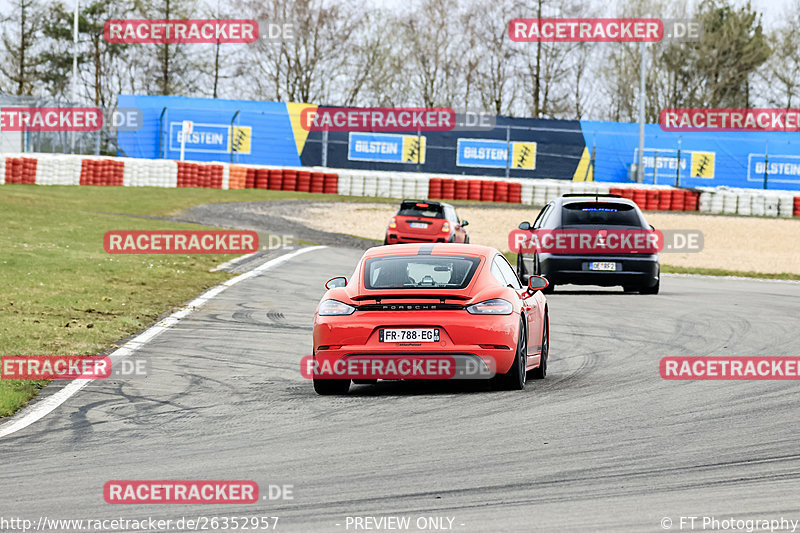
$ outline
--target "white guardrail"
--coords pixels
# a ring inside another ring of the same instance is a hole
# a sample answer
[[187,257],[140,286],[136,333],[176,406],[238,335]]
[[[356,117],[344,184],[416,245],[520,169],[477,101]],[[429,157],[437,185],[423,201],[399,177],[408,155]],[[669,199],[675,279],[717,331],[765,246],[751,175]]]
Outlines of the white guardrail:
[[244,165],[215,162],[209,163],[57,154],[21,153],[17,154],[0,154],[0,183],[15,183],[45,185],[102,185],[141,187],[205,187],[227,189],[260,188],[371,197],[489,201],[541,206],[565,193],[603,193],[614,192],[633,199],[645,210],[696,211],[702,213],[753,216],[789,217],[800,216],[800,191],[767,190],[702,187],[690,190],[665,186],[624,183],[586,182],[545,179],[524,179],[365,170]]

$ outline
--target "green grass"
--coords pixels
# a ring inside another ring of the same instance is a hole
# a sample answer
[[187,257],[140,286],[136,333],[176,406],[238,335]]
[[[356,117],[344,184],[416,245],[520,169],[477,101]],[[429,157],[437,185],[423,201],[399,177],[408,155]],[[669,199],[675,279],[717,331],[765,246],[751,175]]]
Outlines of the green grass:
[[[211,268],[232,257],[217,255],[109,255],[103,250],[102,239],[107,230],[199,229],[194,225],[128,217],[120,214],[168,216],[191,206],[203,203],[301,199],[305,200],[398,203],[397,199],[344,196],[247,189],[231,191],[187,188],[177,189],[4,185],[0,189],[0,319],[0,355],[86,355],[104,353],[114,348],[114,343],[144,329],[163,314],[230,276],[224,272],[208,272]],[[48,382],[32,380],[0,380],[0,417],[9,416],[28,402]],[[788,279],[800,279],[794,274],[766,274],[715,269],[682,268],[663,265],[664,272]],[[516,254],[508,252],[506,256],[512,265],[516,265]]]
[[765,273],[750,271],[743,271],[713,268],[686,267],[666,265],[661,264],[661,272],[666,273],[691,274],[713,276],[730,276],[763,279],[794,280],[800,280],[800,275],[791,273]]
[[[163,314],[230,276],[227,272],[208,272],[211,268],[233,257],[229,255],[110,255],[103,250],[103,234],[110,230],[197,229],[201,226],[122,216],[114,213],[166,216],[200,203],[290,199],[294,198],[331,200],[343,198],[332,195],[256,190],[224,191],[192,188],[180,189],[3,185],[0,189],[0,285],[0,355],[88,355],[108,352],[115,343],[147,327]],[[0,380],[0,417],[9,416],[28,402],[48,382],[31,380]]]

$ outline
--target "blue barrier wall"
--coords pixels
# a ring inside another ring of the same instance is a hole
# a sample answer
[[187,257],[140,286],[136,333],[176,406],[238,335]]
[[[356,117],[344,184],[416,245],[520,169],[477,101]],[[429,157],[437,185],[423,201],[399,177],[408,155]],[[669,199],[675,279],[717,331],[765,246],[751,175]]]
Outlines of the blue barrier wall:
[[[432,131],[395,134],[371,134],[340,132],[327,132],[327,165],[331,167],[382,170],[416,171],[452,174],[526,178],[548,178],[572,180],[584,151],[584,140],[579,121],[514,118],[497,116],[495,129],[488,131]],[[302,163],[308,166],[321,165],[323,160],[322,152],[325,146],[322,132],[312,130],[309,134],[302,153]],[[371,143],[377,145],[373,151],[368,150]],[[359,153],[359,144],[366,147]]]
[[[594,180],[610,182],[630,182],[629,167],[637,161],[638,124],[625,123],[497,117],[494,130],[380,134],[364,132],[306,132],[300,126],[300,114],[306,104],[160,96],[119,95],[118,106],[141,108],[145,124],[137,131],[118,131],[120,156],[179,159],[182,120],[192,120],[195,131],[186,140],[185,160],[300,166],[326,165],[335,168],[412,171],[467,175],[483,175],[584,180],[590,156],[594,152]],[[767,189],[800,190],[800,133],[772,133],[738,132],[723,133],[665,132],[656,124],[645,126],[645,182],[689,187],[722,185],[763,189],[766,175]]]
[[186,139],[185,160],[231,162],[232,146],[239,149],[234,155],[234,160],[241,163],[300,166],[300,161],[286,103],[163,96],[149,96],[119,95],[118,107],[136,107],[142,110],[143,126],[139,131],[120,131],[117,136],[120,154],[131,157],[180,159],[180,130],[182,120],[191,120],[194,124],[194,132]]
[[[673,185],[677,183],[685,187],[710,186],[724,186],[764,189],[765,169],[768,189],[800,190],[800,133],[734,132],[665,132],[657,125],[648,123],[645,127],[645,182]],[[638,148],[638,124],[591,121],[581,121],[585,144],[590,150],[595,147],[595,180],[610,182],[629,182],[628,167],[637,160]]]

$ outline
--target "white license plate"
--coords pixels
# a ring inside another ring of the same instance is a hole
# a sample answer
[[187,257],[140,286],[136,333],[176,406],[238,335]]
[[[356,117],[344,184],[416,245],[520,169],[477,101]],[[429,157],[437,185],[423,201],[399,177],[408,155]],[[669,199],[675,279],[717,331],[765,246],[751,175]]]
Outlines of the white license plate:
[[428,223],[415,222],[411,222],[410,225],[411,228],[424,229],[428,228]]
[[438,328],[393,328],[391,329],[383,329],[379,330],[379,342],[439,342],[439,332]]
[[589,266],[589,270],[600,271],[616,271],[616,262],[591,262]]

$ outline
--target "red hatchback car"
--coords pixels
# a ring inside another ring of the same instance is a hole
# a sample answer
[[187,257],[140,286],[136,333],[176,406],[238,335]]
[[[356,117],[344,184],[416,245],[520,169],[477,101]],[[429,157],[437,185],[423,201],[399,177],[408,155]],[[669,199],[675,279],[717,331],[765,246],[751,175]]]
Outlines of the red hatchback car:
[[[547,287],[547,280],[539,276],[531,276],[528,287],[522,285],[505,257],[493,247],[461,244],[403,244],[394,246],[376,247],[366,251],[349,282],[341,276],[326,282],[327,289],[315,313],[313,328],[313,363],[316,368],[345,366],[349,359],[369,357],[380,362],[406,357],[418,360],[429,358],[458,358],[469,367],[485,370],[479,377],[490,378],[497,389],[524,389],[527,377],[545,378],[549,349],[549,324],[547,300],[539,289]],[[375,383],[378,376],[356,376],[339,373],[314,378],[314,388],[318,394],[345,394],[352,383]]]
[[468,221],[459,219],[453,206],[446,203],[426,201],[404,200],[398,212],[391,220],[385,234],[384,244],[390,244],[424,242],[446,242],[469,243],[469,237],[464,227],[468,225]]

